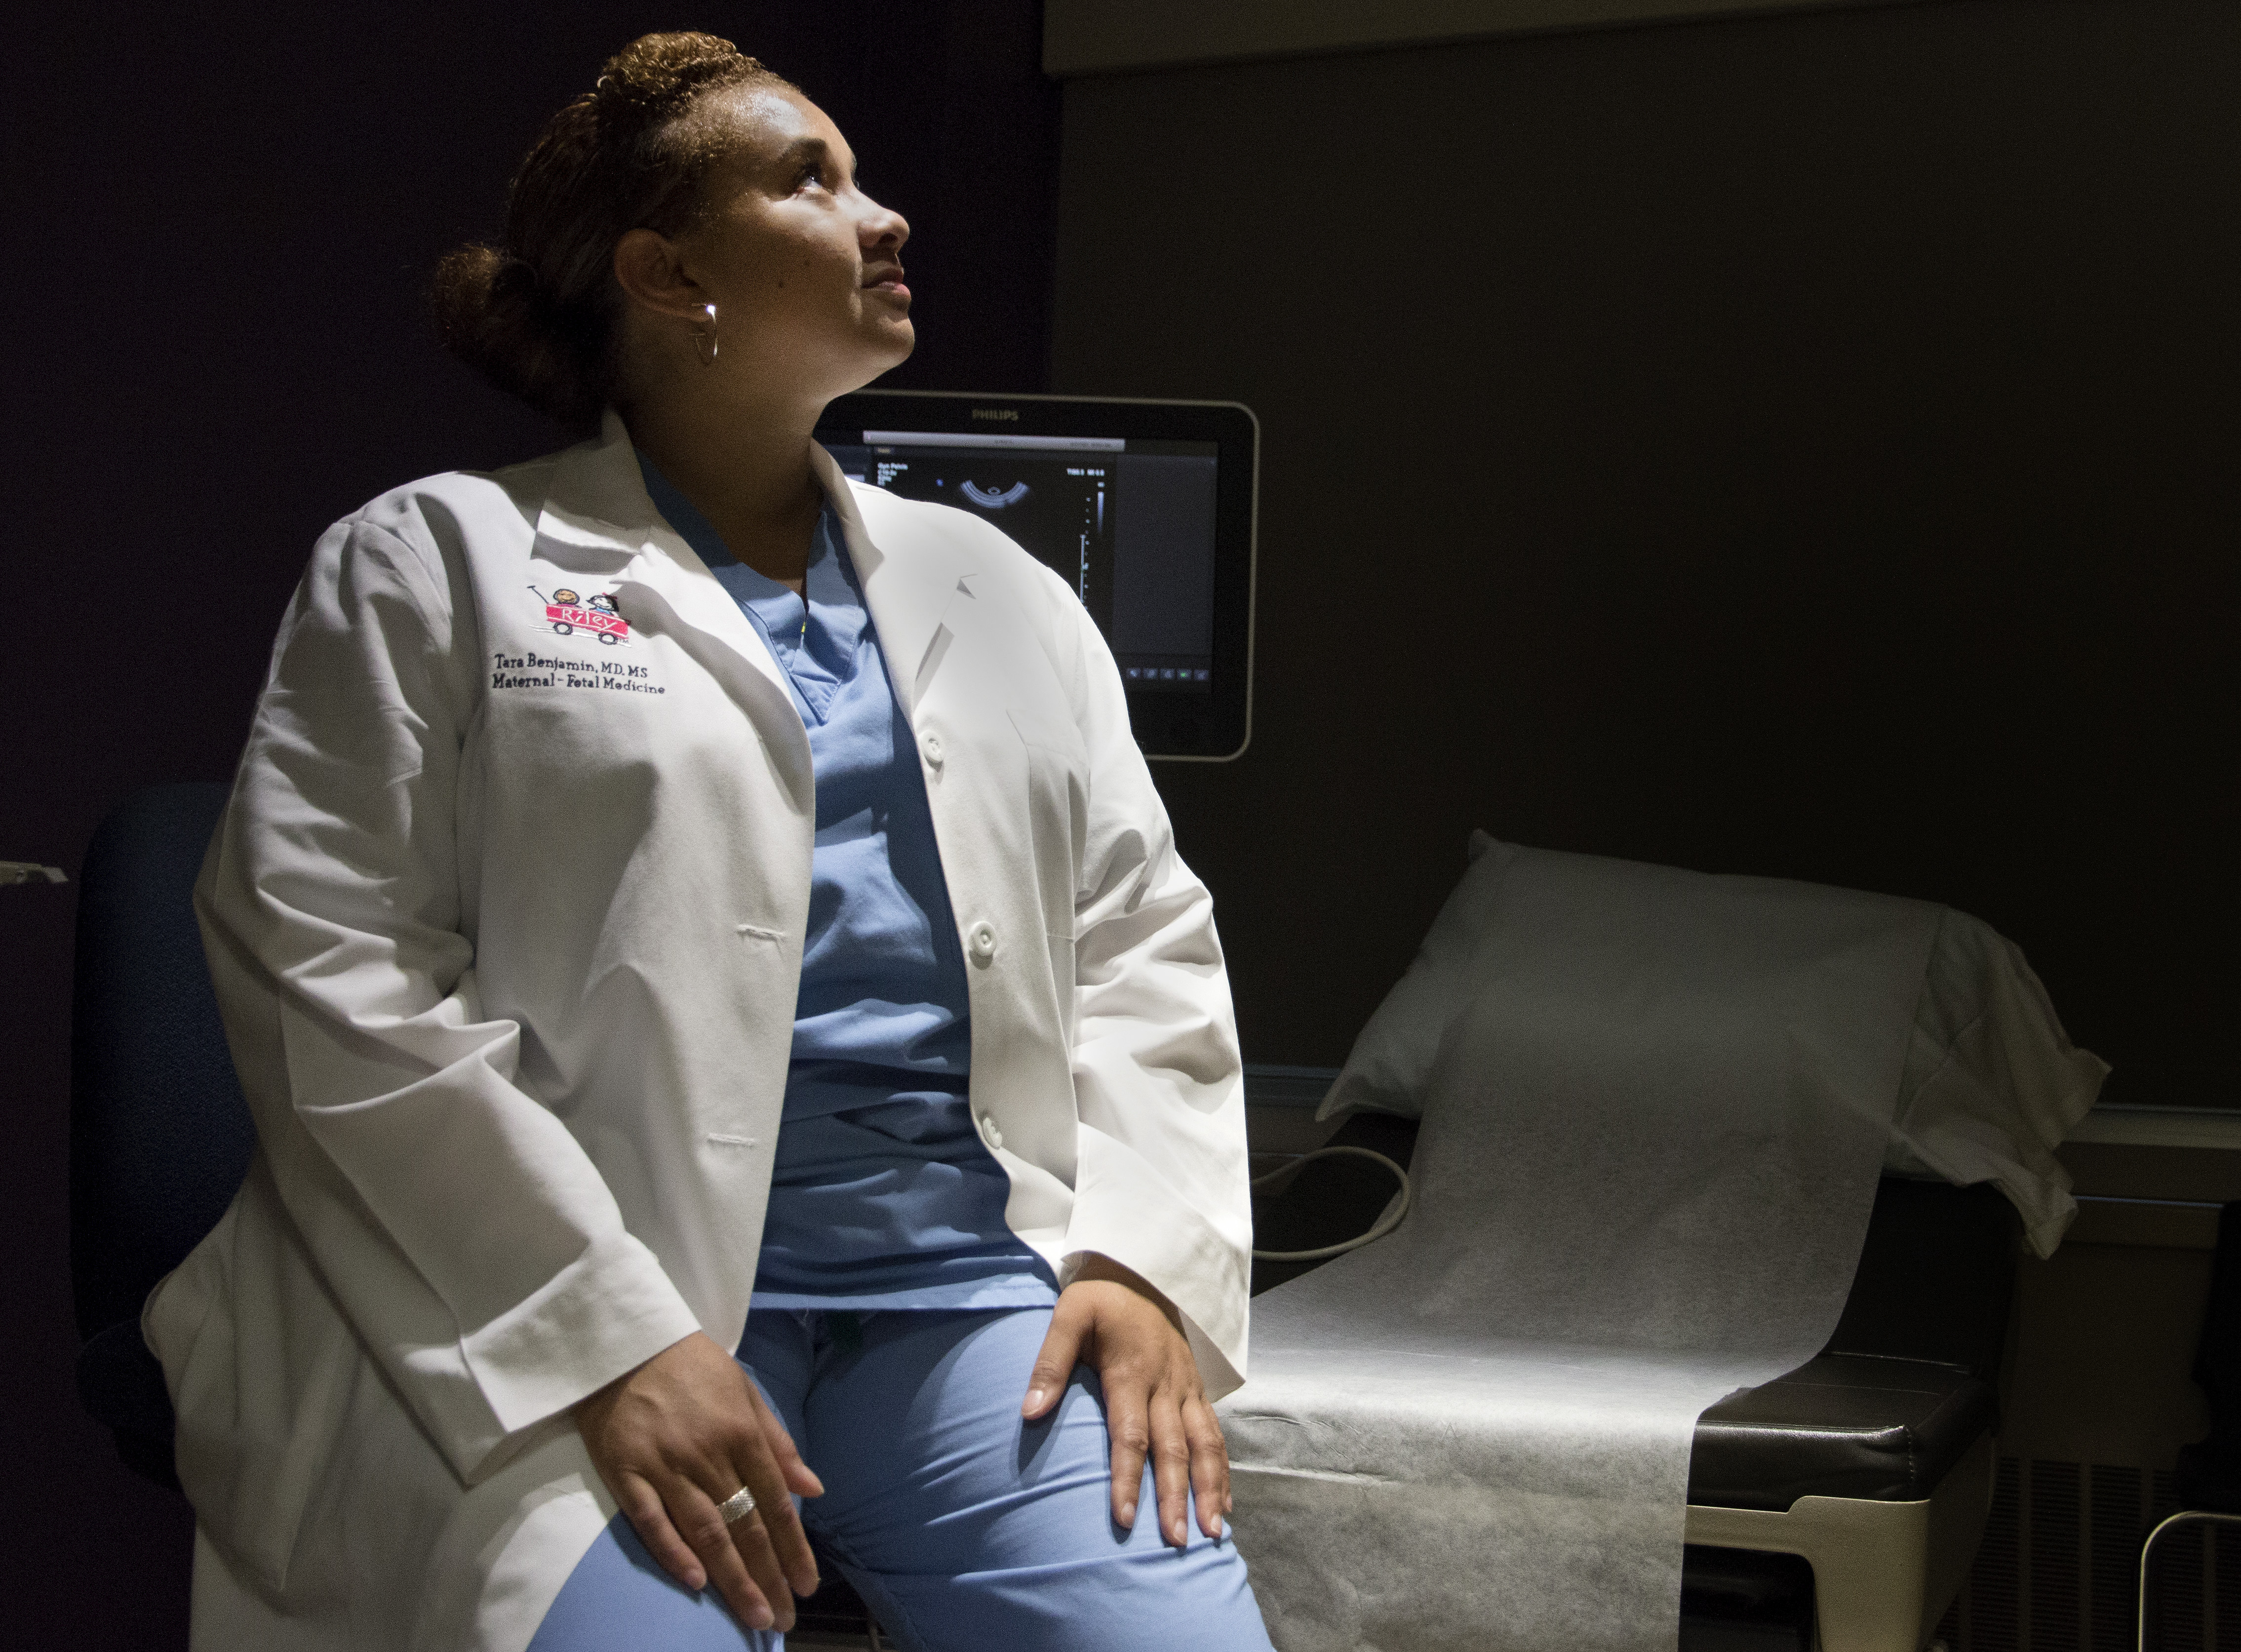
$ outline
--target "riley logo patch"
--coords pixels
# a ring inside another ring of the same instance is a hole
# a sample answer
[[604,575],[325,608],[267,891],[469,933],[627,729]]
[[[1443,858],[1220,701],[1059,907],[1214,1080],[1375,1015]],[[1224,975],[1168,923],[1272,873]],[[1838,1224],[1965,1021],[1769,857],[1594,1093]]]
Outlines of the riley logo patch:
[[543,603],[547,631],[564,638],[580,632],[595,637],[605,645],[626,645],[631,628],[617,612],[611,594],[602,592],[585,598],[569,587],[558,587],[548,596],[533,585],[528,587]]
[[[493,652],[490,686],[492,690],[563,689],[659,696],[666,693],[666,686],[653,680],[652,666],[612,654],[594,660],[565,653],[546,655],[527,647],[518,653]],[[545,623],[535,628],[575,641],[592,637],[607,647],[638,652],[632,639],[632,628],[618,613],[612,592],[600,592],[586,597],[564,585],[546,593],[533,585],[528,586],[542,605]]]

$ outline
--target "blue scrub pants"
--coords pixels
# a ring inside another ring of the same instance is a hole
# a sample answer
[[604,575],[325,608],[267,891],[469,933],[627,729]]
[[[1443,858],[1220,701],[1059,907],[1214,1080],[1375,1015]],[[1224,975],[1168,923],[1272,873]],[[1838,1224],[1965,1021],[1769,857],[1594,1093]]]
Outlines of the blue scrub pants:
[[[1052,1319],[1044,1308],[993,1311],[891,1310],[852,1315],[779,1310],[753,1313],[739,1354],[827,1491],[800,1504],[807,1524],[895,1641],[916,1652],[1268,1652],[1271,1648],[1235,1548],[1191,1528],[1188,1548],[1174,1551],[1160,1539],[1152,1475],[1147,1468],[1134,1530],[1123,1533],[1110,1521],[1108,1444],[1096,1375],[1080,1367],[1054,1415],[1030,1424],[1019,1415],[1029,1372]],[[690,1593],[667,1577],[619,1514],[570,1575],[532,1642],[530,1652],[779,1652],[784,1637],[741,1628],[713,1590]]]

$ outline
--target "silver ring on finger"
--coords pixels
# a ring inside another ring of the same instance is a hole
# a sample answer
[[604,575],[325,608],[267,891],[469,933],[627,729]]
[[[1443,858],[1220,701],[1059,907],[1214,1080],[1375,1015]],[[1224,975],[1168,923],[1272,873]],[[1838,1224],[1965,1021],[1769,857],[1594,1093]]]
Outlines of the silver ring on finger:
[[753,1512],[757,1505],[750,1490],[743,1485],[739,1489],[724,1501],[719,1507],[719,1512],[727,1528],[733,1526]]

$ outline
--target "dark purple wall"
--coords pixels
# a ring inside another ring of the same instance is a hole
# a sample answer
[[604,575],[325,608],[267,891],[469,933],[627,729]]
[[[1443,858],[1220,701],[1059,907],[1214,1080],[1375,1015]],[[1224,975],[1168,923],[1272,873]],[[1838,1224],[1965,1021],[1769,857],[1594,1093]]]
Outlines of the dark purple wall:
[[[0,859],[37,859],[72,871],[102,814],[139,786],[230,774],[276,620],[317,532],[373,493],[421,473],[520,459],[557,445],[552,431],[449,362],[428,342],[418,294],[431,260],[459,240],[493,234],[510,169],[545,116],[593,79],[600,59],[638,32],[687,21],[739,42],[826,104],[860,152],[867,188],[913,221],[909,264],[922,345],[893,384],[1035,391],[1046,386],[1057,93],[1040,75],[1036,0],[538,7],[475,3],[288,8],[229,1],[194,7],[41,7],[11,28],[7,58],[9,532],[0,549],[14,619],[0,662],[10,753],[0,793]],[[0,1379],[0,1573],[17,1644],[91,1649],[183,1646],[190,1522],[182,1502],[128,1476],[72,1397],[64,1186],[72,889],[0,889],[0,1087],[12,1136],[0,1161],[0,1251],[10,1318]]]

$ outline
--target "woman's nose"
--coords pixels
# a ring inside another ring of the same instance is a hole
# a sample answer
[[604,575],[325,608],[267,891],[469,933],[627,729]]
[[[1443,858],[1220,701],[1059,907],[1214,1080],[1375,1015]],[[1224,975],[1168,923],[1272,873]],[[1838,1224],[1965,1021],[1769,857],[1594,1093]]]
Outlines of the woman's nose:
[[900,212],[871,202],[861,231],[867,249],[893,251],[899,250],[908,239],[911,228]]

